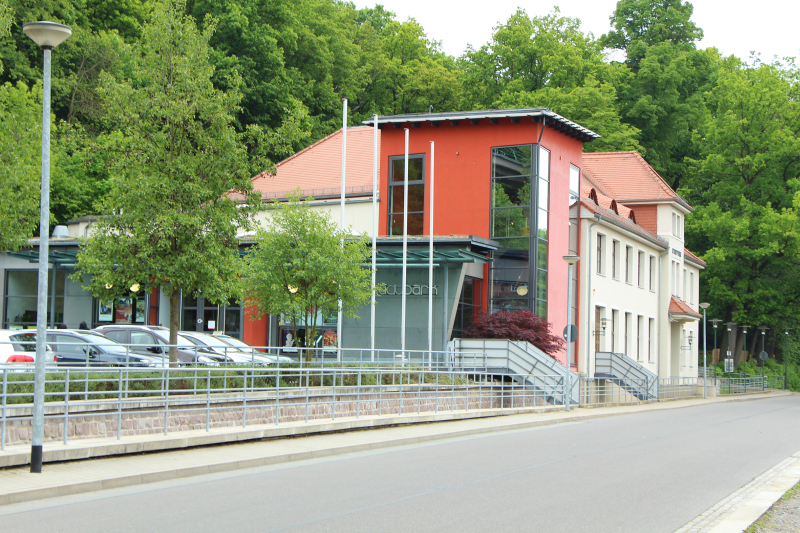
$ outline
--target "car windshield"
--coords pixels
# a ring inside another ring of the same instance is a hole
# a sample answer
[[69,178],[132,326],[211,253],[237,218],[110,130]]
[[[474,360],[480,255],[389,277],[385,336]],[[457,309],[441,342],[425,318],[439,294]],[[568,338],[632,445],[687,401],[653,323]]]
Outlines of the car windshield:
[[202,346],[202,344],[193,341],[192,339],[179,334],[177,337],[177,346],[183,348],[194,348],[194,346]]
[[120,343],[102,335],[92,334],[83,334],[83,338],[90,341],[94,344],[106,346],[119,346]]
[[226,337],[219,339],[233,346],[241,348],[251,349],[252,347],[240,340],[233,337]]

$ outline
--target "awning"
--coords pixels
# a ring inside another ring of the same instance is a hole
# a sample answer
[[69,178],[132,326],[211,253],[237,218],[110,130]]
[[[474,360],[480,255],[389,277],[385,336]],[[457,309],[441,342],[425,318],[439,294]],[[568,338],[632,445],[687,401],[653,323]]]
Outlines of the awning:
[[[58,266],[73,265],[77,262],[77,257],[78,251],[73,251],[53,250],[51,248],[48,252],[48,263],[50,263]],[[39,251],[38,250],[7,252],[7,255],[26,260],[33,263],[38,263],[39,259]]]

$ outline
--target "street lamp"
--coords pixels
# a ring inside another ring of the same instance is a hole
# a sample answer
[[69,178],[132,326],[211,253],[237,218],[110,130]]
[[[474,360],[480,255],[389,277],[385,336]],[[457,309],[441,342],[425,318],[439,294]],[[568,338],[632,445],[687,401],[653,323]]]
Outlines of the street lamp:
[[766,389],[765,388],[764,375],[764,371],[765,363],[766,359],[762,359],[762,354],[766,353],[765,350],[765,336],[766,330],[771,328],[764,326],[762,326],[757,329],[761,330],[762,338],[762,350],[759,354],[759,359],[762,369],[762,390]]
[[785,351],[783,359],[784,359],[784,365],[785,369],[784,378],[784,390],[788,390],[788,349],[789,347],[788,343],[789,339],[789,331],[794,328],[784,327],[785,333]]
[[708,398],[707,397],[707,330],[707,308],[711,305],[708,303],[700,303],[699,305],[703,312],[703,336],[704,366],[704,399]]
[[42,473],[42,458],[46,341],[47,283],[49,247],[48,235],[49,231],[50,145],[50,103],[51,81],[51,51],[69,37],[72,32],[70,27],[52,22],[38,21],[23,24],[23,32],[43,49],[44,60],[43,69],[42,153],[40,216],[40,237],[38,271],[36,348],[34,387],[34,402],[30,472]]
[[568,265],[568,304],[567,311],[568,319],[567,328],[565,331],[565,339],[567,342],[567,369],[565,381],[565,406],[566,411],[570,411],[571,393],[571,370],[572,348],[576,335],[573,335],[572,312],[573,286],[573,271],[574,265],[579,261],[579,256],[575,255],[567,255],[562,257]]
[[714,352],[718,351],[717,350],[717,332],[718,324],[722,322],[722,319],[715,319],[717,318],[709,320],[712,324],[714,328]]

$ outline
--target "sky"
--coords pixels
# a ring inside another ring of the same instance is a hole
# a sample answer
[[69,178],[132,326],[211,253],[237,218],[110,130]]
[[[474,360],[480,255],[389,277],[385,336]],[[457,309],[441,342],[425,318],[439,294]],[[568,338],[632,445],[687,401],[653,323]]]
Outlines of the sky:
[[[413,17],[425,30],[429,39],[441,41],[445,53],[457,57],[463,54],[468,44],[478,48],[490,40],[493,27],[500,22],[505,23],[518,6],[523,7],[530,16],[542,16],[551,12],[554,5],[558,5],[562,15],[580,19],[584,33],[593,32],[596,38],[610,30],[609,18],[616,7],[616,0],[554,0],[525,3],[521,0],[471,0],[457,2],[452,0],[377,0],[370,2],[356,0],[357,8],[371,7],[378,3],[396,14],[401,22]],[[692,19],[704,32],[704,39],[699,43],[698,48],[717,47],[723,55],[734,55],[747,60],[753,50],[760,52],[762,61],[771,60],[774,55],[800,57],[800,40],[796,28],[800,10],[800,3],[782,0],[762,0],[757,2],[738,0],[695,0]]]

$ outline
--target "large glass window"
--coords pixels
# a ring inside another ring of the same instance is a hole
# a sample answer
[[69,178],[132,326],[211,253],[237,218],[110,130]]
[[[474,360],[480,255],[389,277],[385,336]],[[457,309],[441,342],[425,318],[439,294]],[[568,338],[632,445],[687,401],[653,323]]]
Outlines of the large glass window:
[[455,318],[453,330],[453,338],[462,337],[467,328],[473,323],[476,313],[481,309],[481,280],[476,278],[465,276],[460,298]]
[[[409,155],[408,166],[408,218],[407,235],[422,235],[424,231],[425,189],[425,159],[423,154]],[[403,235],[405,167],[405,156],[389,157],[389,205],[388,222],[389,226],[387,231],[389,235]]]
[[[5,299],[3,325],[4,329],[19,329],[36,327],[37,313],[38,270],[7,270],[5,280]],[[48,325],[56,325],[64,322],[64,295],[66,274],[64,270],[57,270],[55,292],[52,285],[53,272],[51,268],[48,272],[48,295],[47,318]],[[55,311],[54,319],[52,321],[50,315],[53,306]],[[50,302],[50,296],[55,293],[55,302]]]
[[493,148],[491,156],[492,187],[491,202],[491,235],[501,246],[495,254],[491,274],[490,306],[492,310],[501,309],[510,310],[527,308],[546,318],[549,190],[549,151],[536,145],[519,145]]

